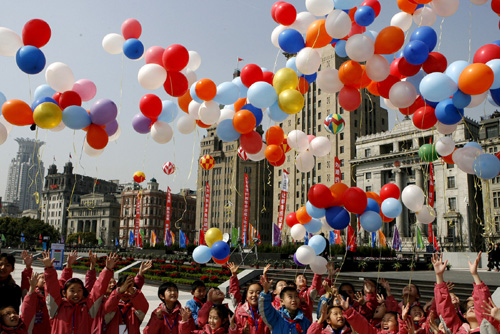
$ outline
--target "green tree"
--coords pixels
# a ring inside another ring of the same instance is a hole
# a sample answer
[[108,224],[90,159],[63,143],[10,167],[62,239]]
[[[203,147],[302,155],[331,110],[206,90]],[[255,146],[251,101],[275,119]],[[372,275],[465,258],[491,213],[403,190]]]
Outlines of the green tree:
[[66,241],[67,244],[77,244],[79,243],[79,239],[80,237],[81,245],[94,245],[98,243],[98,241],[96,237],[96,234],[92,232],[78,232],[69,235]]
[[0,219],[0,234],[4,235],[6,239],[6,246],[18,246],[21,242],[21,237],[23,234],[27,245],[36,245],[39,241],[39,236],[50,238],[49,243],[56,243],[60,238],[60,232],[56,230],[53,226],[47,224],[40,220],[27,217],[18,218],[6,217]]

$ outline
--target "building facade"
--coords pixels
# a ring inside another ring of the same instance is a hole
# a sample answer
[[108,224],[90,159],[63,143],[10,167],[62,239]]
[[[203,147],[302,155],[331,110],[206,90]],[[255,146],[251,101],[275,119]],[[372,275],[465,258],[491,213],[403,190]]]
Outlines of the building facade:
[[43,162],[39,158],[39,149],[45,142],[24,138],[16,138],[15,140],[19,145],[19,149],[15,158],[11,161],[8,172],[8,177],[5,198],[5,202],[13,203],[17,205],[20,212],[31,209],[39,209],[40,205],[40,199],[43,187],[45,170]]
[[[419,147],[430,142],[435,143],[442,135],[433,129],[422,131],[416,129],[411,120],[406,118],[389,131],[382,132],[371,135],[359,137],[356,142],[356,157],[350,161],[356,171],[357,186],[365,191],[371,191],[379,193],[383,185],[390,183],[395,183],[401,191],[408,185],[414,184],[423,189],[424,193],[428,196],[429,174],[429,163],[421,161],[418,154]],[[441,248],[454,251],[476,251],[481,243],[481,224],[483,220],[482,200],[480,187],[476,187],[479,178],[461,171],[455,164],[448,164],[440,159],[434,162],[435,201],[436,221],[431,225]],[[385,223],[382,229],[388,240],[392,240],[395,224],[403,241],[403,248],[410,251],[415,243],[415,235],[417,223],[415,214],[411,212],[403,205],[403,211],[396,219],[389,223]],[[458,126],[451,136],[456,143],[456,147],[460,147],[470,141],[477,141],[479,133],[479,126],[477,122],[465,118]],[[418,223],[420,230],[424,236],[428,235],[428,227]],[[360,235],[362,241],[368,242],[368,233]]]

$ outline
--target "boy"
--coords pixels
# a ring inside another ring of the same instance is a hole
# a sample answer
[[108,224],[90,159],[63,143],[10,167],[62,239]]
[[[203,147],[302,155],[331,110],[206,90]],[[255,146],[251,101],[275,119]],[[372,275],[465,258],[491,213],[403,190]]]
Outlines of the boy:
[[198,320],[198,313],[199,311],[206,301],[206,286],[201,280],[197,280],[192,283],[191,292],[192,296],[193,294],[193,299],[186,302],[186,307],[189,307],[192,313],[192,316],[196,325],[198,325],[197,318]]
[[13,255],[5,253],[1,253],[0,256],[0,308],[8,306],[12,306],[18,314],[21,302],[21,298],[22,294],[21,289],[15,282],[10,274],[14,271],[15,263],[15,259]]

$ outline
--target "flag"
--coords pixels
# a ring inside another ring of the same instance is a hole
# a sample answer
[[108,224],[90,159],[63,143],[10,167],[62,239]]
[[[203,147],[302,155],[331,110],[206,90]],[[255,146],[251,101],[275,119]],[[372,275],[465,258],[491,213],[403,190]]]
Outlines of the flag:
[[189,240],[187,236],[188,235],[185,235],[185,238],[186,246],[190,245],[189,244]]
[[435,234],[433,234],[433,243],[434,251],[435,251],[439,252],[440,250],[440,248],[437,242],[437,240]]
[[3,234],[1,234],[1,239],[4,243],[5,242],[7,241],[5,235]]
[[401,251],[402,247],[401,238],[400,240],[399,232],[396,225],[394,227],[394,234],[393,239],[392,248],[398,251]]
[[129,235],[129,245],[132,246],[134,245],[135,238],[134,234],[132,230],[130,230]]
[[[242,225],[242,231],[245,238],[246,239],[248,226],[249,222],[250,207],[249,180],[247,173],[244,173],[244,187],[243,204]],[[246,244],[246,240],[242,241]]]
[[69,154],[69,158],[72,159],[72,156],[70,152]]
[[172,239],[171,240],[172,244],[175,244],[175,235],[173,231],[170,231],[170,232]]
[[416,240],[417,248],[423,249],[424,248],[425,248],[421,233],[420,228],[417,226]]
[[115,246],[118,247],[119,245],[119,243],[118,238],[115,238]]
[[243,239],[242,237],[243,241],[243,247],[246,247],[247,243],[246,234],[246,230],[243,234]]
[[335,238],[335,244],[342,245],[341,231],[339,230],[334,230]]
[[42,236],[43,235],[39,234],[39,241],[41,244],[42,240]]
[[348,228],[347,245],[347,250],[354,252],[356,251],[357,245],[356,234],[353,228],[349,224]]
[[79,234],[78,239],[78,244],[81,244],[81,237]]
[[63,243],[64,245],[65,241],[64,236],[61,236],[61,243]]
[[273,223],[273,246],[281,246],[281,231],[278,226],[278,225]]
[[139,230],[138,246],[138,247],[142,248],[143,246],[144,235],[144,231],[143,230]]
[[165,246],[169,247],[172,246],[172,236],[170,232],[171,231],[166,231],[165,234]]
[[309,232],[306,232],[304,238],[304,245],[308,245],[309,240],[308,233]]
[[103,243],[101,238],[99,238],[98,241],[98,245],[102,245],[102,243]]
[[155,248],[156,242],[156,234],[153,230],[151,233],[151,242],[150,242],[153,248],[154,246]]
[[206,245],[205,238],[205,234],[203,230],[200,230],[199,245]]
[[371,235],[371,247],[374,248],[375,248],[376,244],[376,238],[377,240],[376,233],[377,232],[372,232]]
[[378,235],[379,239],[379,246],[383,247],[387,247],[386,237],[385,236],[381,229],[380,228],[378,232],[379,236]]
[[182,230],[179,230],[180,242],[180,248],[186,248],[186,237],[184,233],[183,234]]
[[238,234],[238,229],[233,227],[231,231],[231,243],[233,247],[237,246],[238,244],[239,235]]
[[25,240],[24,233],[21,233],[21,242],[25,242]]
[[243,59],[238,57],[238,62],[243,61]]
[[330,245],[334,245],[335,244],[335,240],[336,236],[334,232],[335,231],[330,231],[329,234],[329,241]]

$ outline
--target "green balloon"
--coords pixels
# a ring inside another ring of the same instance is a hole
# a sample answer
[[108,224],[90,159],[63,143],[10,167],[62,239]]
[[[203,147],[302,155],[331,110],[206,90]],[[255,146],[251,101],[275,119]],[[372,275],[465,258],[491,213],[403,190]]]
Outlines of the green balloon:
[[434,161],[438,159],[438,155],[436,151],[435,146],[434,144],[423,144],[419,149],[418,153],[421,160],[426,162],[430,162]]

